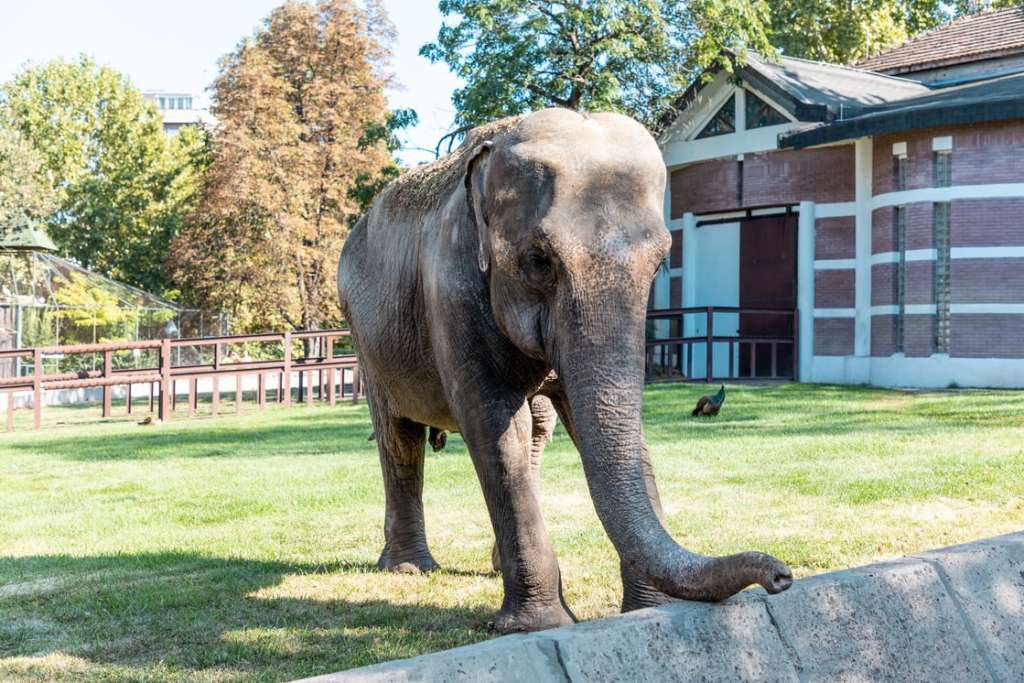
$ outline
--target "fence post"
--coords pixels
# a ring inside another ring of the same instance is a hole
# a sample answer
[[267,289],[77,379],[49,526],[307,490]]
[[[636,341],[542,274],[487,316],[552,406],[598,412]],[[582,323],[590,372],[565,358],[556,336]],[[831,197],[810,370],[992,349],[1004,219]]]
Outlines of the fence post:
[[[102,418],[109,418],[111,415],[111,400],[112,386],[105,383],[102,389]],[[102,376],[105,381],[112,377],[112,351],[108,350],[104,351],[103,368],[103,372]]]
[[292,356],[292,343],[291,332],[285,332],[283,341],[284,343],[284,356],[282,386],[282,396],[284,405],[291,406],[291,378]]
[[[328,401],[330,405],[334,406],[336,401],[335,394],[335,372],[333,367],[327,369],[328,395]],[[333,362],[333,345],[334,339],[330,337],[325,337],[326,346],[325,351],[325,359],[327,363]],[[342,369],[342,376],[344,372]]]
[[158,419],[165,422],[170,420],[171,382],[171,344],[170,339],[161,339],[160,356],[160,398],[158,414]]
[[793,337],[792,350],[793,378],[795,382],[801,381],[800,364],[800,353],[799,338],[800,324],[799,309],[794,309],[793,314]]
[[710,384],[713,380],[713,307],[707,307],[706,342],[706,382]]
[[41,425],[42,407],[42,374],[43,370],[41,349],[35,348],[33,351],[33,411],[34,409],[33,424],[35,429],[39,429]]

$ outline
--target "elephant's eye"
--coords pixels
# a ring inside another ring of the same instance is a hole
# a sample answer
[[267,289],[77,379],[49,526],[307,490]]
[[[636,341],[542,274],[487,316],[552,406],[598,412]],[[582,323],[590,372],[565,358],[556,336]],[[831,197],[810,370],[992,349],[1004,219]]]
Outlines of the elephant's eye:
[[533,247],[526,251],[522,258],[521,263],[524,273],[528,280],[533,284],[537,286],[544,286],[549,285],[553,275],[553,268],[551,258],[540,248]]

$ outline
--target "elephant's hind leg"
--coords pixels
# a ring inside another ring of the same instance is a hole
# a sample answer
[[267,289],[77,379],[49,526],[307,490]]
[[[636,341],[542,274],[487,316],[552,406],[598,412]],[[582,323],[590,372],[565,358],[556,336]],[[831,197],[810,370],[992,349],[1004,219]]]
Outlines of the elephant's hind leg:
[[385,547],[378,561],[378,569],[404,573],[417,573],[439,568],[429,551],[426,539],[422,498],[425,437],[426,428],[422,425],[402,418],[379,416],[376,421],[376,434],[384,482],[386,502],[385,521]]

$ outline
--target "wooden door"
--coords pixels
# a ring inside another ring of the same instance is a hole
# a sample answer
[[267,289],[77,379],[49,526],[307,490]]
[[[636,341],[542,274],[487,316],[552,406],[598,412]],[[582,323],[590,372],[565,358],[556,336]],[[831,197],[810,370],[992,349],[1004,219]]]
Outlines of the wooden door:
[[[796,215],[774,215],[749,219],[741,223],[740,238],[740,281],[739,304],[741,308],[794,309],[796,304]],[[740,336],[793,338],[793,316],[753,314],[741,314],[739,324]],[[740,376],[770,376],[772,369],[771,345],[766,344],[753,344],[756,358],[756,374],[751,359],[751,344],[740,344]],[[793,375],[793,346],[781,345],[776,350],[776,371],[778,375]]]

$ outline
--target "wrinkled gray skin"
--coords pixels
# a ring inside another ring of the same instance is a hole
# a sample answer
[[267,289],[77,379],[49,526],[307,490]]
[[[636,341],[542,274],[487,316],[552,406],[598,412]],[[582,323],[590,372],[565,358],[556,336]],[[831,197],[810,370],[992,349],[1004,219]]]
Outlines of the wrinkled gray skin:
[[501,559],[505,598],[492,626],[499,631],[539,630],[570,623],[575,619],[563,600],[559,568],[538,507],[534,414],[528,401],[537,394],[548,397],[578,447],[595,510],[620,557],[624,611],[657,604],[671,598],[719,601],[756,582],[773,594],[788,588],[792,580],[787,565],[763,553],[749,552],[723,557],[700,556],[679,546],[667,532],[641,428],[645,314],[649,285],[671,242],[661,217],[666,174],[656,143],[641,125],[624,116],[552,109],[536,112],[487,141],[472,133],[464,144],[472,147],[460,177],[446,184],[433,207],[409,208],[386,191],[347,239],[339,267],[339,292],[366,378],[386,490],[385,546],[379,562],[380,568],[429,570],[438,567],[428,549],[421,500],[426,427],[462,432],[484,492]]

